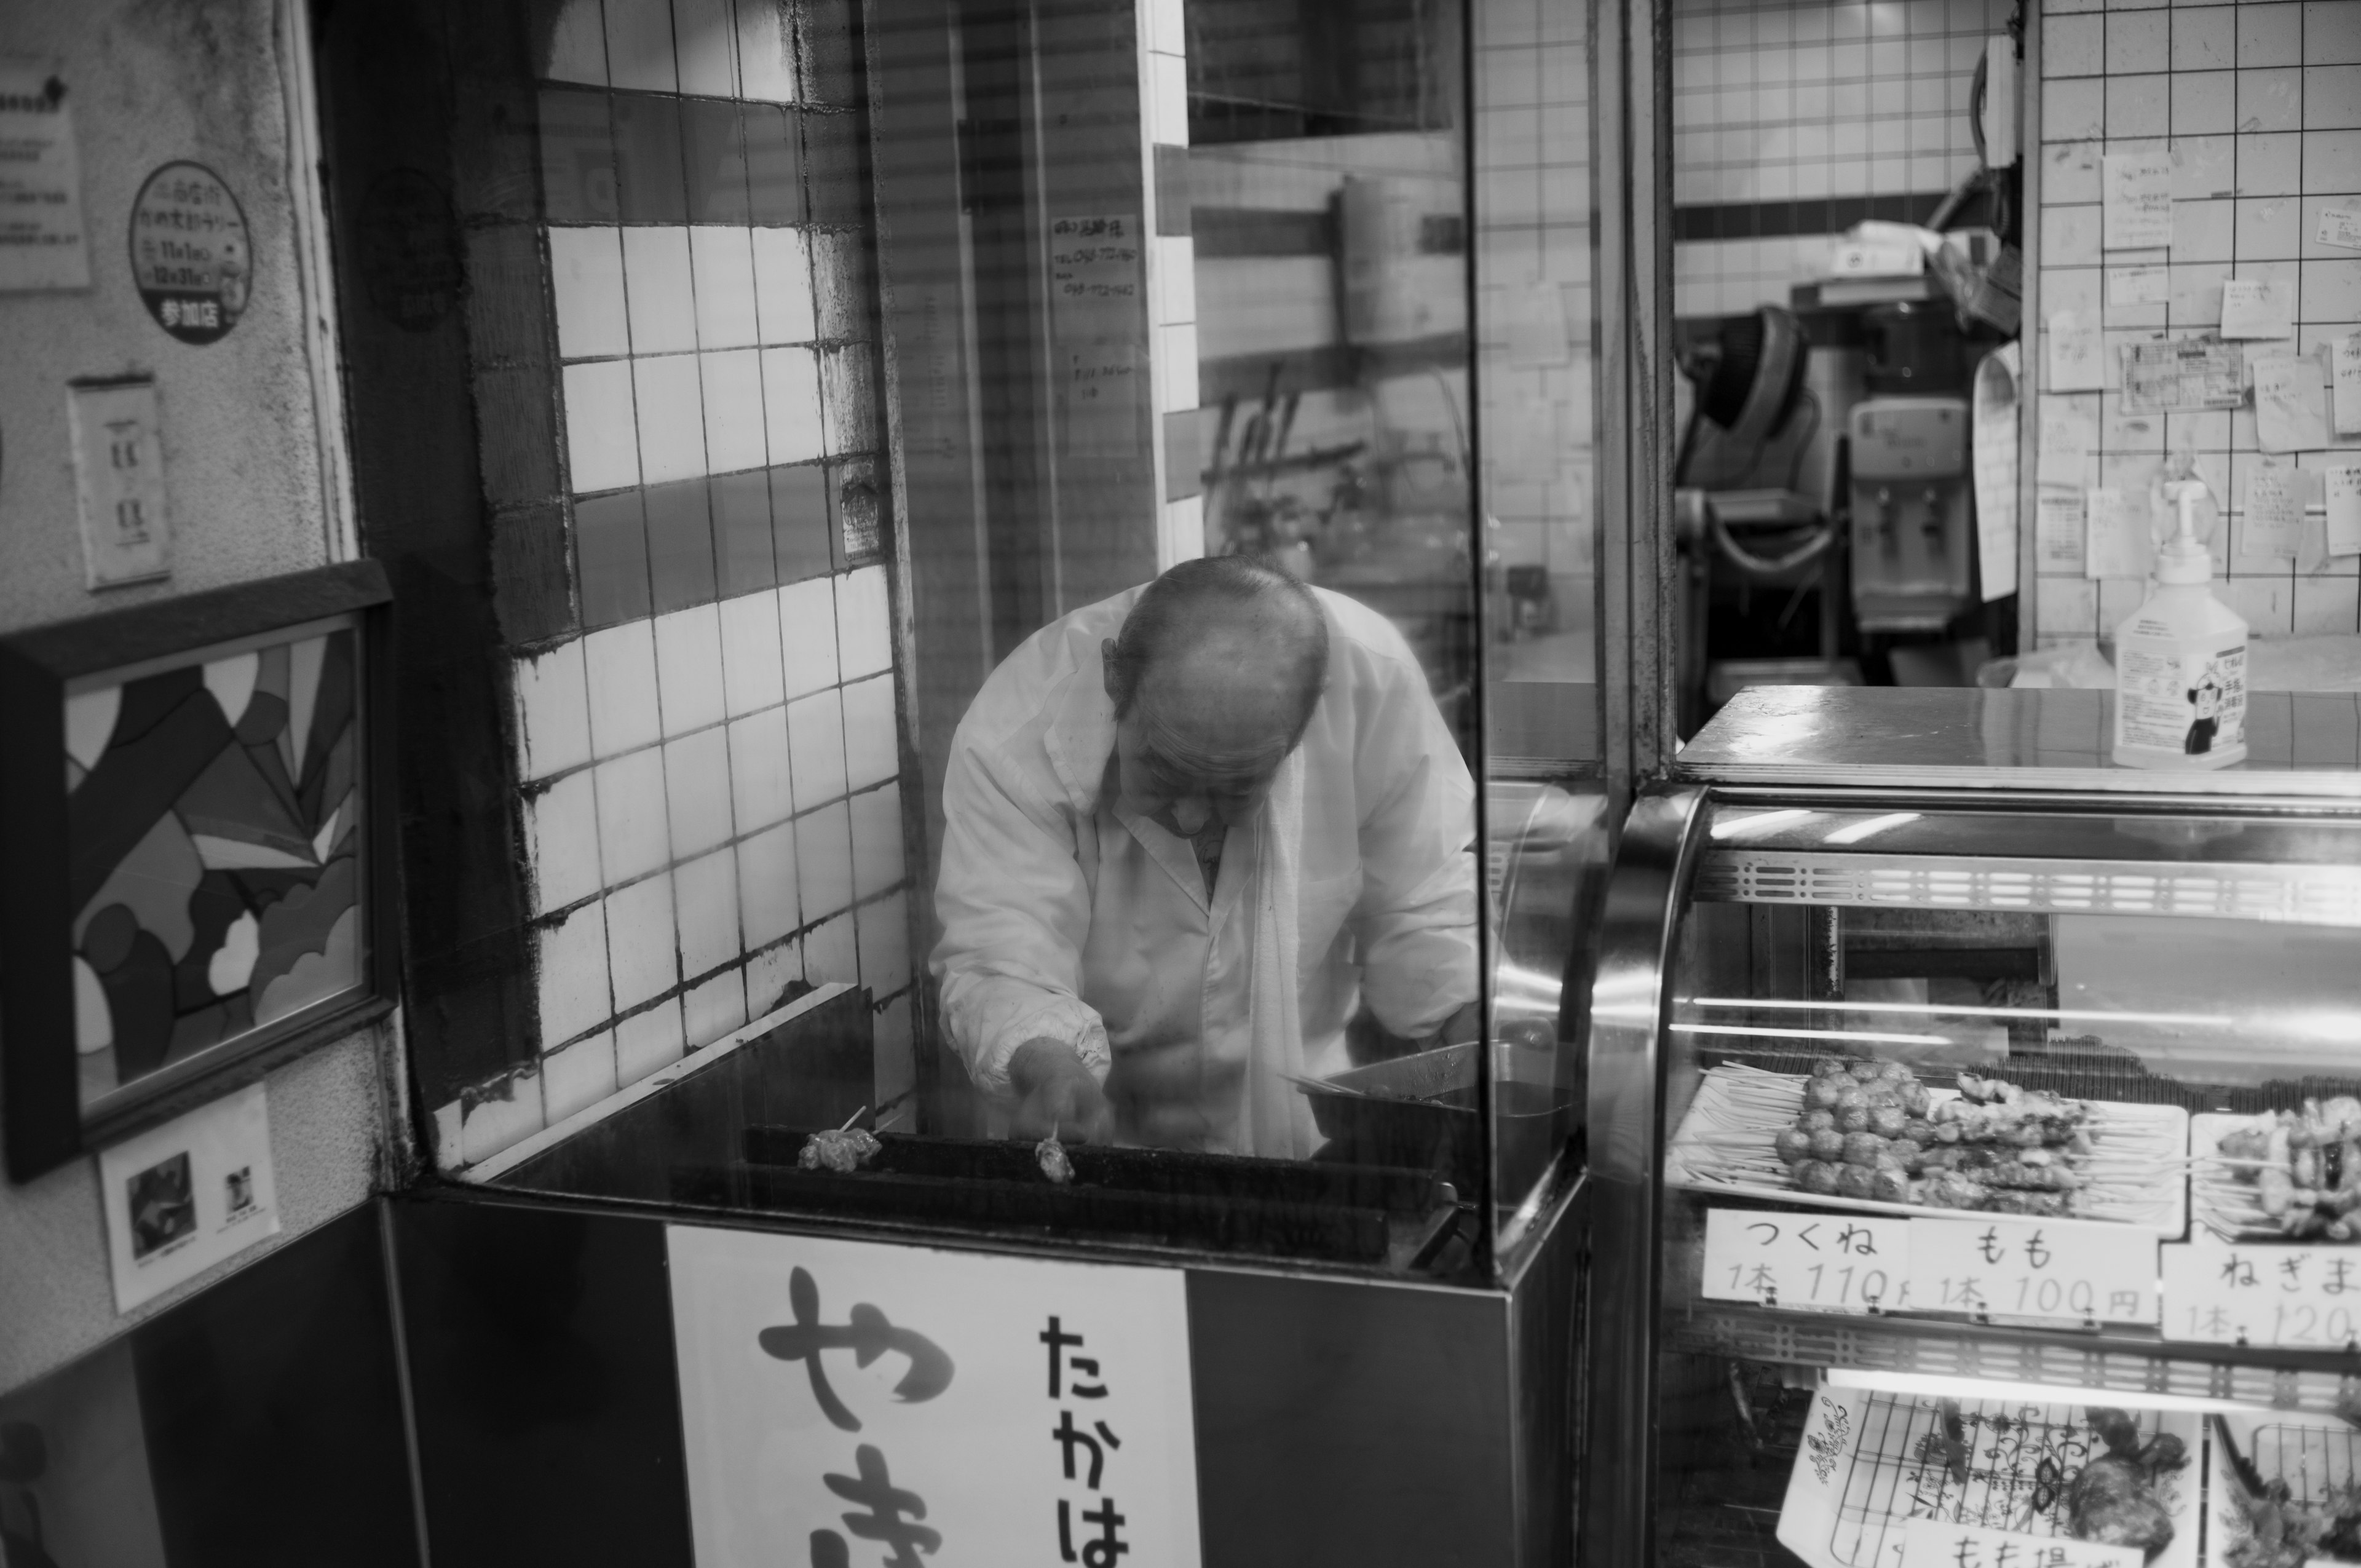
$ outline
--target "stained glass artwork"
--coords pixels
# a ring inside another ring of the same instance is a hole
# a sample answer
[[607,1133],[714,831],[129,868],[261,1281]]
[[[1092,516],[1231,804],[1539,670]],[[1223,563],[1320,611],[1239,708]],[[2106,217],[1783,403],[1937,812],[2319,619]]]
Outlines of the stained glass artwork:
[[69,876],[81,1102],[85,1110],[137,1080],[356,992],[365,982],[361,850],[362,802],[357,627],[313,625],[280,640],[70,693],[65,698]]

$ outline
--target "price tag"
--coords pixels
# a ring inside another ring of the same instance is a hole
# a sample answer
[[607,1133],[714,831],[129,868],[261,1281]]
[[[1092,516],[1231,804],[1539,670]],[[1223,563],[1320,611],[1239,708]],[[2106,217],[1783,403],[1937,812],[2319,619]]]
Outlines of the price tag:
[[1708,1209],[1702,1295],[1709,1299],[1857,1313],[1906,1307],[1910,1221],[1753,1210]]
[[2146,1554],[2138,1548],[2082,1541],[2065,1536],[2041,1537],[1916,1517],[1905,1521],[1900,1568],[2143,1568]]
[[1980,1218],[1910,1220],[1910,1298],[1918,1310],[2082,1321],[2155,1323],[2158,1320],[2157,1238],[2153,1233],[2105,1223],[1993,1217]]
[[2164,1333],[2169,1339],[2280,1348],[2350,1349],[2361,1336],[2361,1249],[2347,1245],[2237,1245],[2207,1239],[2161,1247],[2165,1305]]

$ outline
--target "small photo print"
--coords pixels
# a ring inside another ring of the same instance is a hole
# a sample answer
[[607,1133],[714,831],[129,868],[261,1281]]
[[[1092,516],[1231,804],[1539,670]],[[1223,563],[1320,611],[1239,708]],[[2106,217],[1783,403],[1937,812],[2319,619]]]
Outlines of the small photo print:
[[235,1220],[252,1211],[255,1205],[253,1173],[250,1165],[231,1172],[225,1177],[227,1218]]
[[127,1178],[127,1205],[131,1222],[131,1253],[137,1263],[195,1233],[196,1221],[189,1153],[182,1150]]

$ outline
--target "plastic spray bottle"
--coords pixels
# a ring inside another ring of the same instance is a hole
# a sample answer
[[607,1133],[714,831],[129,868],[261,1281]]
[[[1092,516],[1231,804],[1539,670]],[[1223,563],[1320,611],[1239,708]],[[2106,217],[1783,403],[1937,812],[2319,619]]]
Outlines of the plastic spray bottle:
[[2156,553],[2155,587],[2140,609],[2118,626],[2115,636],[2116,694],[2114,757],[2117,764],[2142,768],[2200,770],[2229,766],[2246,760],[2247,624],[2210,591],[2213,560],[2197,530],[2197,505],[2209,496],[2204,481],[2186,475],[2163,484],[2163,499],[2178,510],[2173,530]]

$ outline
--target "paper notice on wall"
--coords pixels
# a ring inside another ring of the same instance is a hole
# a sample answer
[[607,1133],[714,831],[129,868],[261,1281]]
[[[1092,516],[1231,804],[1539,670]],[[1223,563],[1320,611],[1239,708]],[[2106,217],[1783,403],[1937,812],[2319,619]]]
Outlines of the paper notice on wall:
[[2145,495],[2127,496],[2120,488],[2093,488],[2085,493],[2086,541],[2084,576],[2093,580],[2114,577],[2145,577],[2150,569],[2152,550]]
[[2222,337],[2232,340],[2283,339],[2292,337],[2293,286],[2281,280],[2230,279],[2224,283],[2221,325]]
[[2333,345],[2334,425],[2335,433],[2342,435],[2361,435],[2361,334],[2354,334],[2338,340]]
[[2082,491],[2045,489],[2037,496],[2036,527],[2037,573],[2043,576],[2082,576],[2084,551],[2084,497]]
[[2258,444],[2264,452],[2277,454],[2322,449],[2333,444],[2328,417],[2328,395],[2320,360],[2309,355],[2261,357],[2253,362]]
[[38,61],[0,59],[0,292],[81,289],[90,285],[80,181],[78,146],[66,88],[60,78]]
[[2301,542],[2304,485],[2302,474],[2292,466],[2257,465],[2250,473],[2246,499],[2243,554],[2294,560],[2299,554]]
[[2241,350],[2214,337],[2196,337],[2128,345],[2123,351],[2125,407],[2136,411],[2160,412],[2242,407],[2246,400]]
[[117,1311],[127,1311],[279,1231],[265,1085],[257,1082],[99,1152],[98,1163]]
[[2042,485],[2079,486],[2083,482],[2085,460],[2095,446],[2095,427],[2091,416],[2061,400],[2045,400],[2040,423],[2036,480]]
[[2072,312],[2058,312],[2049,316],[2048,337],[2049,389],[2058,392],[2103,390],[2107,383],[2101,323]]
[[2021,346],[2013,342],[1988,355],[1979,363],[1973,383],[1971,451],[1982,594],[1986,603],[2017,592],[2019,537],[2019,441],[2017,385]]
[[1070,344],[1086,338],[1117,337],[1137,340],[1148,326],[1142,301],[1144,272],[1139,219],[1133,214],[1057,217],[1049,224],[1049,253],[1053,326],[1058,338]]
[[2107,303],[2111,308],[2168,303],[2169,300],[2169,271],[2163,264],[2107,269],[2105,276]]
[[2315,235],[2316,243],[2348,249],[2361,249],[2361,209],[2345,209],[2323,204],[2319,213]]
[[2163,249],[2170,246],[2172,235],[2171,160],[2168,152],[2152,151],[2105,155],[2103,160],[2103,247],[2109,250]]
[[2324,470],[2326,510],[2325,545],[2331,556],[2361,554],[2361,466],[2338,466]]

